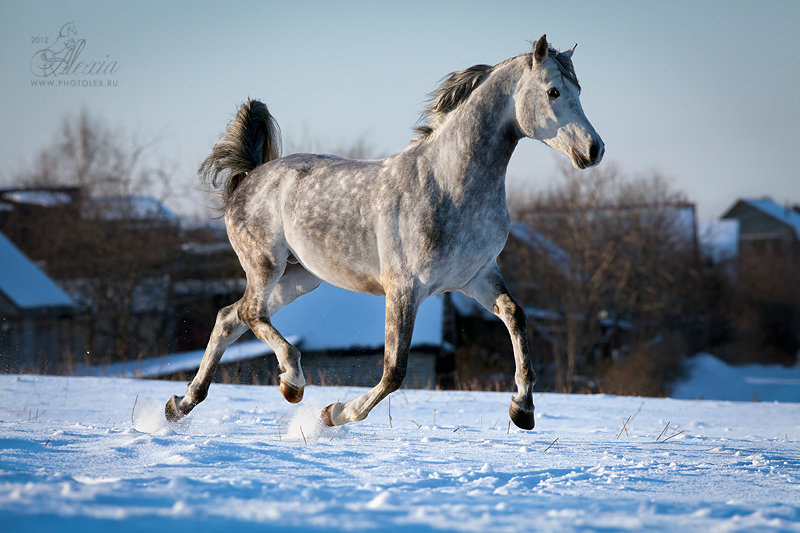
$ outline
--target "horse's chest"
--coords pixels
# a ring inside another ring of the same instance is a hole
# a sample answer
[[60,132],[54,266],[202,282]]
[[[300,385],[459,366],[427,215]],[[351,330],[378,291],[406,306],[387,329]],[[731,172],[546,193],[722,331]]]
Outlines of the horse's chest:
[[435,217],[430,223],[421,225],[421,239],[422,263],[429,269],[432,277],[439,278],[446,285],[458,285],[470,281],[486,263],[495,259],[503,249],[508,233],[509,224],[507,210],[503,209],[476,209],[463,213],[452,213],[446,217]]

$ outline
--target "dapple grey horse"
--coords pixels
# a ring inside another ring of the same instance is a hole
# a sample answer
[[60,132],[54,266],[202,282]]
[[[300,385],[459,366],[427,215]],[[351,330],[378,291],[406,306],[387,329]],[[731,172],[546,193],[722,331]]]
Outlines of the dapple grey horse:
[[331,426],[363,420],[382,399],[400,387],[404,379],[416,313],[425,298],[448,291],[463,291],[500,318],[508,328],[513,346],[517,394],[511,398],[509,417],[519,428],[534,428],[533,388],[535,377],[528,345],[524,312],[509,294],[495,260],[506,243],[510,222],[506,201],[505,173],[519,139],[530,136],[569,156],[576,167],[583,168],[598,164],[604,155],[604,144],[585,116],[579,100],[580,89],[571,59],[574,48],[561,53],[549,46],[543,34],[530,52],[506,60],[494,66],[480,65],[450,74],[435,92],[417,136],[407,148],[382,160],[360,161],[325,155],[299,154],[279,158],[279,130],[267,107],[259,101],[245,102],[200,169],[200,174],[222,190],[224,217],[230,241],[246,274],[247,287],[241,300],[220,310],[200,367],[184,397],[172,396],[164,410],[170,422],[182,418],[204,399],[223,352],[248,328],[274,349],[280,366],[280,390],[289,403],[301,401],[305,384],[299,353],[272,324],[269,317],[298,297],[316,288],[322,280],[351,291],[385,296],[385,349],[382,379],[373,389],[347,402],[331,404],[321,412],[322,421]]

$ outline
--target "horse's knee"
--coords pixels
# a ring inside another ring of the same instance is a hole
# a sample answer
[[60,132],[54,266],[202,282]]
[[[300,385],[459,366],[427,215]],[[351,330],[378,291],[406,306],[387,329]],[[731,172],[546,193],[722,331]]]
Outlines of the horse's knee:
[[525,328],[526,324],[526,316],[523,308],[512,298],[507,294],[503,294],[498,299],[493,308],[494,313],[499,317],[507,324],[515,329],[521,330]]
[[220,309],[217,313],[216,318],[212,332],[212,337],[224,339],[227,339],[233,336],[237,337],[243,333],[246,327],[239,313],[240,301]]

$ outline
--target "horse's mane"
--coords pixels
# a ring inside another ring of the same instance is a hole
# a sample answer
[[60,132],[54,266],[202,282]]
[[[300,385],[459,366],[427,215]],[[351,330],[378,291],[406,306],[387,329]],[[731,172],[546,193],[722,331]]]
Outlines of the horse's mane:
[[447,114],[468,98],[471,93],[487,78],[494,68],[488,65],[480,64],[458,71],[453,72],[445,77],[440,85],[430,96],[430,104],[423,112],[418,122],[420,125],[414,128],[418,135],[417,140],[421,140],[430,136]]
[[[457,108],[460,103],[468,99],[471,94],[496,68],[520,57],[525,57],[530,65],[533,60],[533,53],[527,53],[507,59],[497,65],[493,66],[482,64],[476,65],[463,70],[452,72],[443,78],[439,87],[431,93],[428,105],[421,115],[418,124],[414,129],[418,136],[413,141],[420,141],[429,137],[443,120],[447,114]],[[569,54],[561,52],[552,47],[548,46],[548,56],[554,59],[562,75],[576,85],[580,91],[580,86]]]

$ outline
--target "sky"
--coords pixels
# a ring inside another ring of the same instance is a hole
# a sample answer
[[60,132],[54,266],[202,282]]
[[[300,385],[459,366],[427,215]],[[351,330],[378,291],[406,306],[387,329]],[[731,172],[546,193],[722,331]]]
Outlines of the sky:
[[[155,143],[146,155],[172,172],[173,208],[188,212],[207,201],[198,193],[197,168],[242,101],[249,97],[264,100],[280,124],[286,149],[331,152],[363,141],[375,155],[388,155],[406,147],[429,94],[447,73],[481,63],[494,64],[525,51],[544,32],[553,46],[562,50],[578,43],[574,58],[584,111],[606,144],[606,160],[630,176],[659,173],[697,204],[701,220],[719,216],[740,197],[770,196],[780,203],[800,203],[800,180],[792,156],[800,146],[800,100],[795,96],[800,82],[800,1],[627,2],[541,1],[267,2],[114,1],[0,1],[0,183],[8,184],[31,165],[36,155],[57,140],[60,122],[84,109],[125,135]],[[537,191],[560,181],[558,166],[566,158],[535,140],[521,141],[507,170],[509,188]],[[61,29],[86,42],[79,59],[105,71],[47,77],[35,60],[38,51],[58,48]]]

